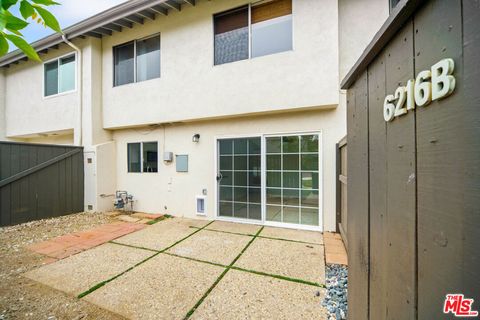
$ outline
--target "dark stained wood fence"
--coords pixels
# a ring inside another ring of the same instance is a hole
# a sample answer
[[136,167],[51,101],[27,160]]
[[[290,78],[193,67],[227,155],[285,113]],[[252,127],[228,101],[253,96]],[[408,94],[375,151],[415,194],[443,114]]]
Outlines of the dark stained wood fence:
[[[349,319],[451,319],[452,315],[443,315],[443,305],[446,293],[461,293],[475,301],[473,308],[480,311],[480,1],[433,0],[424,2],[407,18],[391,40],[386,43],[348,89],[348,189]],[[443,58],[453,58],[455,65],[456,88],[451,96],[415,110],[388,123],[383,119],[383,102],[387,94],[393,94],[398,86],[402,85]]]
[[78,147],[4,142],[0,142],[0,226],[12,225],[40,219],[59,216],[83,211],[84,203],[84,182],[83,147]]
[[345,137],[336,144],[336,168],[337,172],[336,177],[337,177],[336,186],[336,198],[337,226],[336,231],[340,233],[345,244],[348,248],[347,229],[348,218],[347,209],[347,167],[347,138]]

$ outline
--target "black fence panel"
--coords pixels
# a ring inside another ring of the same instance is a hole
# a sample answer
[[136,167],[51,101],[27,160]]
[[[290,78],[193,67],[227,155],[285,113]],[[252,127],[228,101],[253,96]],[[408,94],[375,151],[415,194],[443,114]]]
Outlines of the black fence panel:
[[84,181],[83,148],[79,147],[9,142],[0,142],[0,226],[14,225],[34,220],[65,215],[83,211],[84,207]]

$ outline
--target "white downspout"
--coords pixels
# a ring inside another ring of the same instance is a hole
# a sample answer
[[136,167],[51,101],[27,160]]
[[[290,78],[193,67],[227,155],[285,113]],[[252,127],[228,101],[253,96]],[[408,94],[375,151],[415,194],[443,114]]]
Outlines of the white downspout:
[[[83,89],[82,72],[82,52],[80,49],[67,39],[67,38],[63,33],[62,37],[63,41],[77,52],[77,89],[79,97],[78,98],[79,104],[78,102],[77,112],[76,127],[74,130],[74,145],[81,146],[82,144],[82,131],[83,123],[82,119],[83,115],[82,116],[83,111],[82,104],[83,104],[82,100],[83,92],[82,87]],[[79,132],[76,135],[75,129]]]

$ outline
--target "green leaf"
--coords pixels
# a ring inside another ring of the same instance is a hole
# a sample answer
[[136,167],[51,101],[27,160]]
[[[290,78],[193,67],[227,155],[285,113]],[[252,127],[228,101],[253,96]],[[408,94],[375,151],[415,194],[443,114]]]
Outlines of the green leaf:
[[8,52],[9,46],[8,42],[5,39],[3,35],[4,34],[0,34],[0,56],[2,56],[6,54]]
[[3,9],[8,10],[12,5],[16,4],[18,0],[0,0],[1,6]]
[[5,34],[5,37],[17,47],[25,53],[30,59],[41,62],[40,58],[36,52],[25,40],[18,36],[11,34]]
[[51,5],[58,5],[60,4],[52,0],[32,0],[33,3],[34,1],[34,3],[48,6]]
[[2,12],[0,12],[0,31],[1,31],[5,28],[6,24],[6,17],[4,13]]
[[58,22],[56,18],[47,10],[36,5],[33,5],[35,9],[42,18],[47,26],[51,28],[53,30],[57,32],[62,33],[62,31]]
[[34,9],[27,0],[22,0],[20,4],[20,8],[19,9],[21,14],[24,19],[26,19],[30,17],[35,13]]
[[9,30],[20,30],[26,27],[28,24],[27,22],[23,20],[12,15],[8,15],[4,18],[6,18],[6,23],[5,28]]

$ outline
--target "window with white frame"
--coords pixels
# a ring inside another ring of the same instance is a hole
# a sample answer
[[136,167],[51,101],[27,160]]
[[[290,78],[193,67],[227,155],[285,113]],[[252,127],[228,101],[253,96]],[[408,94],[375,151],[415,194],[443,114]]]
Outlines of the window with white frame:
[[114,62],[114,86],[118,86],[130,83],[143,81],[160,77],[160,35],[156,35],[147,38],[136,40],[123,44],[117,46],[113,48]]
[[75,90],[76,82],[76,59],[75,54],[71,54],[66,56],[55,59],[44,64],[44,96],[50,96],[58,94]]
[[158,142],[144,142],[140,143],[127,143],[127,149],[128,172],[158,172]]
[[292,50],[292,0],[265,0],[214,15],[214,42],[215,48],[214,52],[215,56],[214,61],[215,65],[262,56],[285,51]]

